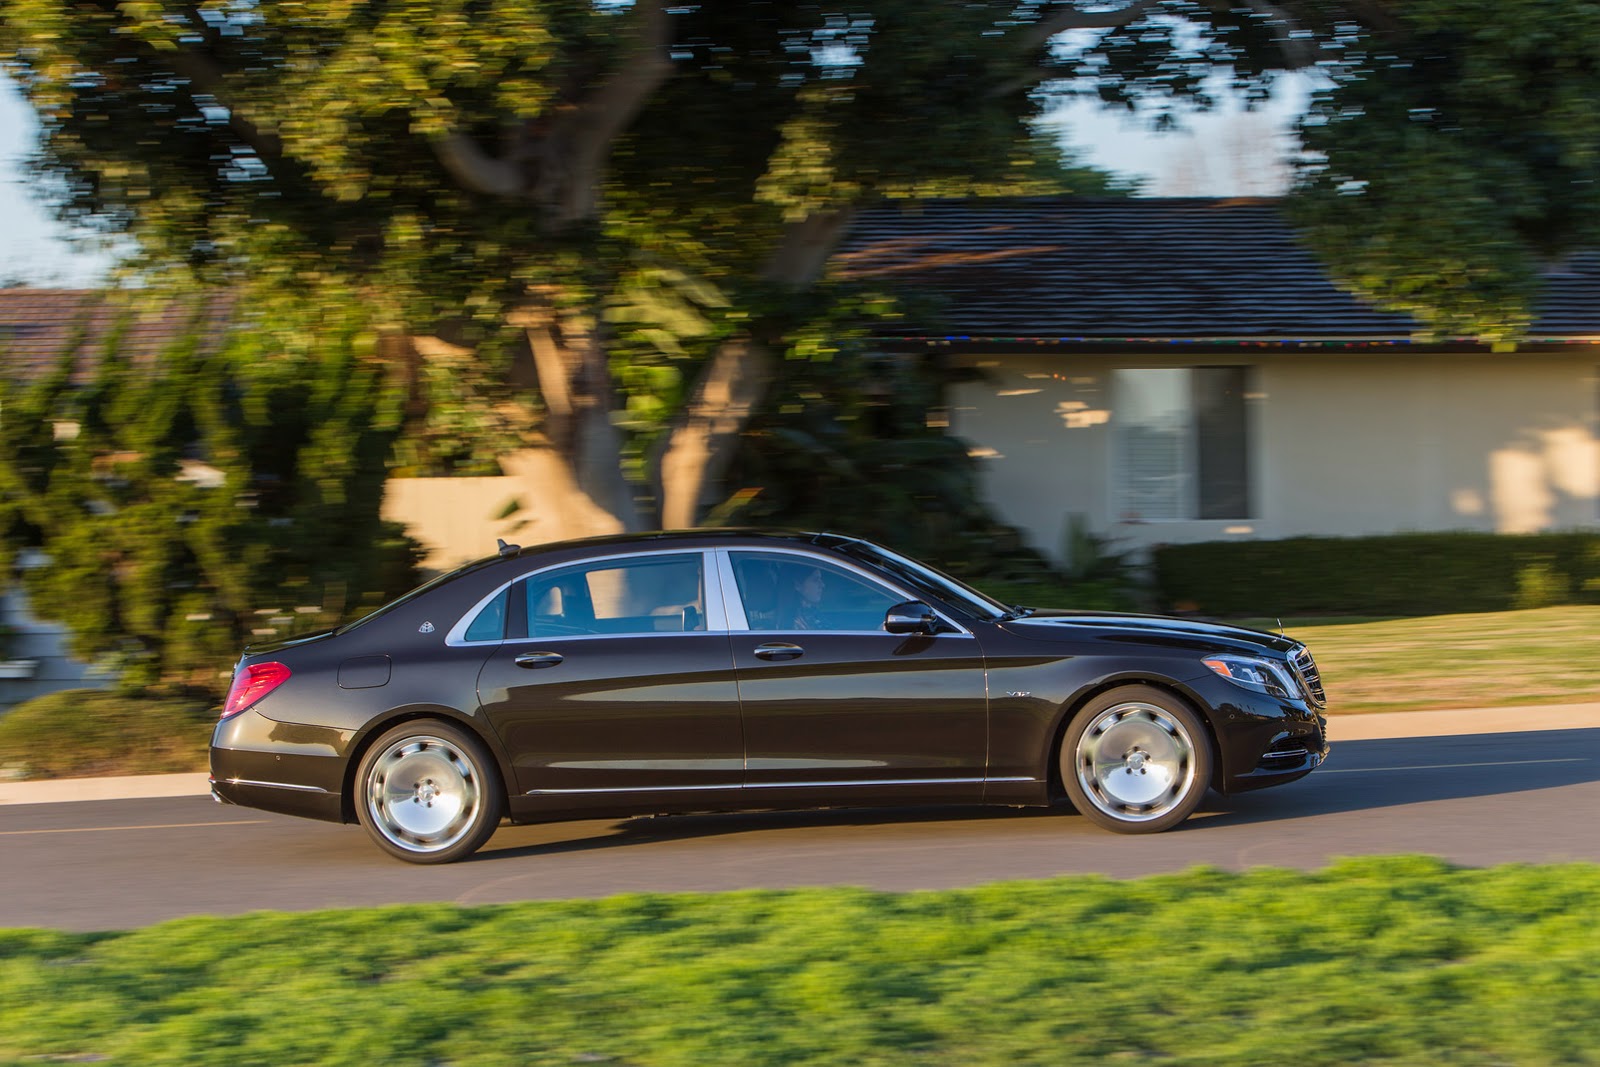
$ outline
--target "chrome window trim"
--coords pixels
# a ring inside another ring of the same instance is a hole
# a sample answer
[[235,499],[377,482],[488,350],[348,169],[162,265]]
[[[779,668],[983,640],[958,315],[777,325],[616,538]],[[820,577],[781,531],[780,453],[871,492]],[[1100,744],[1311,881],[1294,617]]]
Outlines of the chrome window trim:
[[749,630],[748,619],[732,565],[730,550],[719,549],[714,551],[723,608],[726,625],[730,631],[744,632]]
[[[725,633],[727,629],[726,616],[723,608],[719,577],[713,577],[713,561],[707,558],[712,549],[681,548],[658,548],[593,557],[582,560],[550,564],[520,573],[497,586],[464,613],[446,635],[445,644],[450,647],[467,647],[488,648],[506,644],[521,644],[527,641],[584,640],[596,638],[680,636],[687,634]],[[523,639],[467,640],[465,634],[471,623],[500,593],[521,580],[554,571],[621,560],[643,559],[653,556],[695,556],[701,557],[703,591],[706,608],[704,630],[686,631],[644,631],[633,633],[578,635]]]
[[757,789],[860,787],[1010,783],[1039,782],[1036,778],[1025,776],[991,778],[977,777],[914,779],[852,780],[830,781],[722,783],[697,785],[663,785],[620,787],[536,789],[526,791],[528,796],[545,795],[600,794]]
[[[921,596],[851,561],[805,549],[786,547],[745,546],[713,549],[720,558],[717,567],[725,592],[723,596],[738,608],[729,610],[727,623],[730,633],[773,634],[825,634],[847,636],[877,635],[902,638],[906,635],[892,635],[883,630],[754,630],[749,627],[731,559],[733,553],[794,556],[851,573],[870,585],[887,590],[899,598],[899,602],[919,601],[926,603]],[[972,631],[930,604],[935,615],[956,631],[929,636],[974,639]],[[735,617],[741,625],[735,626]]]

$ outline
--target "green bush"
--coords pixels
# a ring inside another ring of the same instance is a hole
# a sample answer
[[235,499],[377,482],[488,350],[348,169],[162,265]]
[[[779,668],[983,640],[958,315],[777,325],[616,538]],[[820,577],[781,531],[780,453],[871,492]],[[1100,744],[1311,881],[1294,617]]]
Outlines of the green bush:
[[1398,616],[1497,611],[1570,604],[1600,603],[1600,534],[1586,532],[1510,535],[1455,532],[1405,534],[1356,538],[1299,537],[1274,541],[1216,542],[1158,547],[1151,556],[1159,598],[1166,608],[1229,616],[1314,615]]
[[8,776],[27,778],[81,777],[108,774],[144,774],[204,771],[211,729],[216,717],[215,705],[205,696],[132,694],[90,689],[70,689],[52,693],[20,704],[0,719],[0,767]]

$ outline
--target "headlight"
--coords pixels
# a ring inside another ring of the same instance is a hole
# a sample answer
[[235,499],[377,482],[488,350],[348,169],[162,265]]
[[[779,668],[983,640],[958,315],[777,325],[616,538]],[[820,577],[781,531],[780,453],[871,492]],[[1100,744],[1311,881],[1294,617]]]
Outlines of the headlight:
[[1202,662],[1215,673],[1246,689],[1281,699],[1294,699],[1297,694],[1297,687],[1283,665],[1268,660],[1232,654],[1207,657]]

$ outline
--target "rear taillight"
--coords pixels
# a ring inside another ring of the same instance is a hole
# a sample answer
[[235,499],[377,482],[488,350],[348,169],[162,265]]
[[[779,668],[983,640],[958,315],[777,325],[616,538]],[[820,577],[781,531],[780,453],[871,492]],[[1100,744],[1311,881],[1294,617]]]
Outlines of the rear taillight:
[[249,708],[290,678],[291,672],[287,666],[277,661],[252,665],[236,673],[219,718],[226,719]]

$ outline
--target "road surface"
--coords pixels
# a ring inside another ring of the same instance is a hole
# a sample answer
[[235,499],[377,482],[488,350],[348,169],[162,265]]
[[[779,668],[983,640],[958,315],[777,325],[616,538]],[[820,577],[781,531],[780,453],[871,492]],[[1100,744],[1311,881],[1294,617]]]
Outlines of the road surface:
[[471,905],[640,891],[695,891],[837,884],[905,891],[1091,872],[1123,879],[1206,864],[1234,870],[1266,865],[1316,869],[1343,855],[1426,852],[1463,865],[1600,859],[1600,728],[1584,728],[1335,742],[1332,760],[1301,783],[1230,798],[1212,796],[1198,814],[1176,832],[1140,837],[1111,835],[1070,813],[950,808],[912,812],[865,810],[573,822],[501,829],[479,855],[456,865],[424,868],[389,859],[359,829],[276,816],[189,797],[17,805],[0,809],[0,868],[5,871],[0,927],[33,926],[85,930],[125,928],[183,916],[440,901]]

